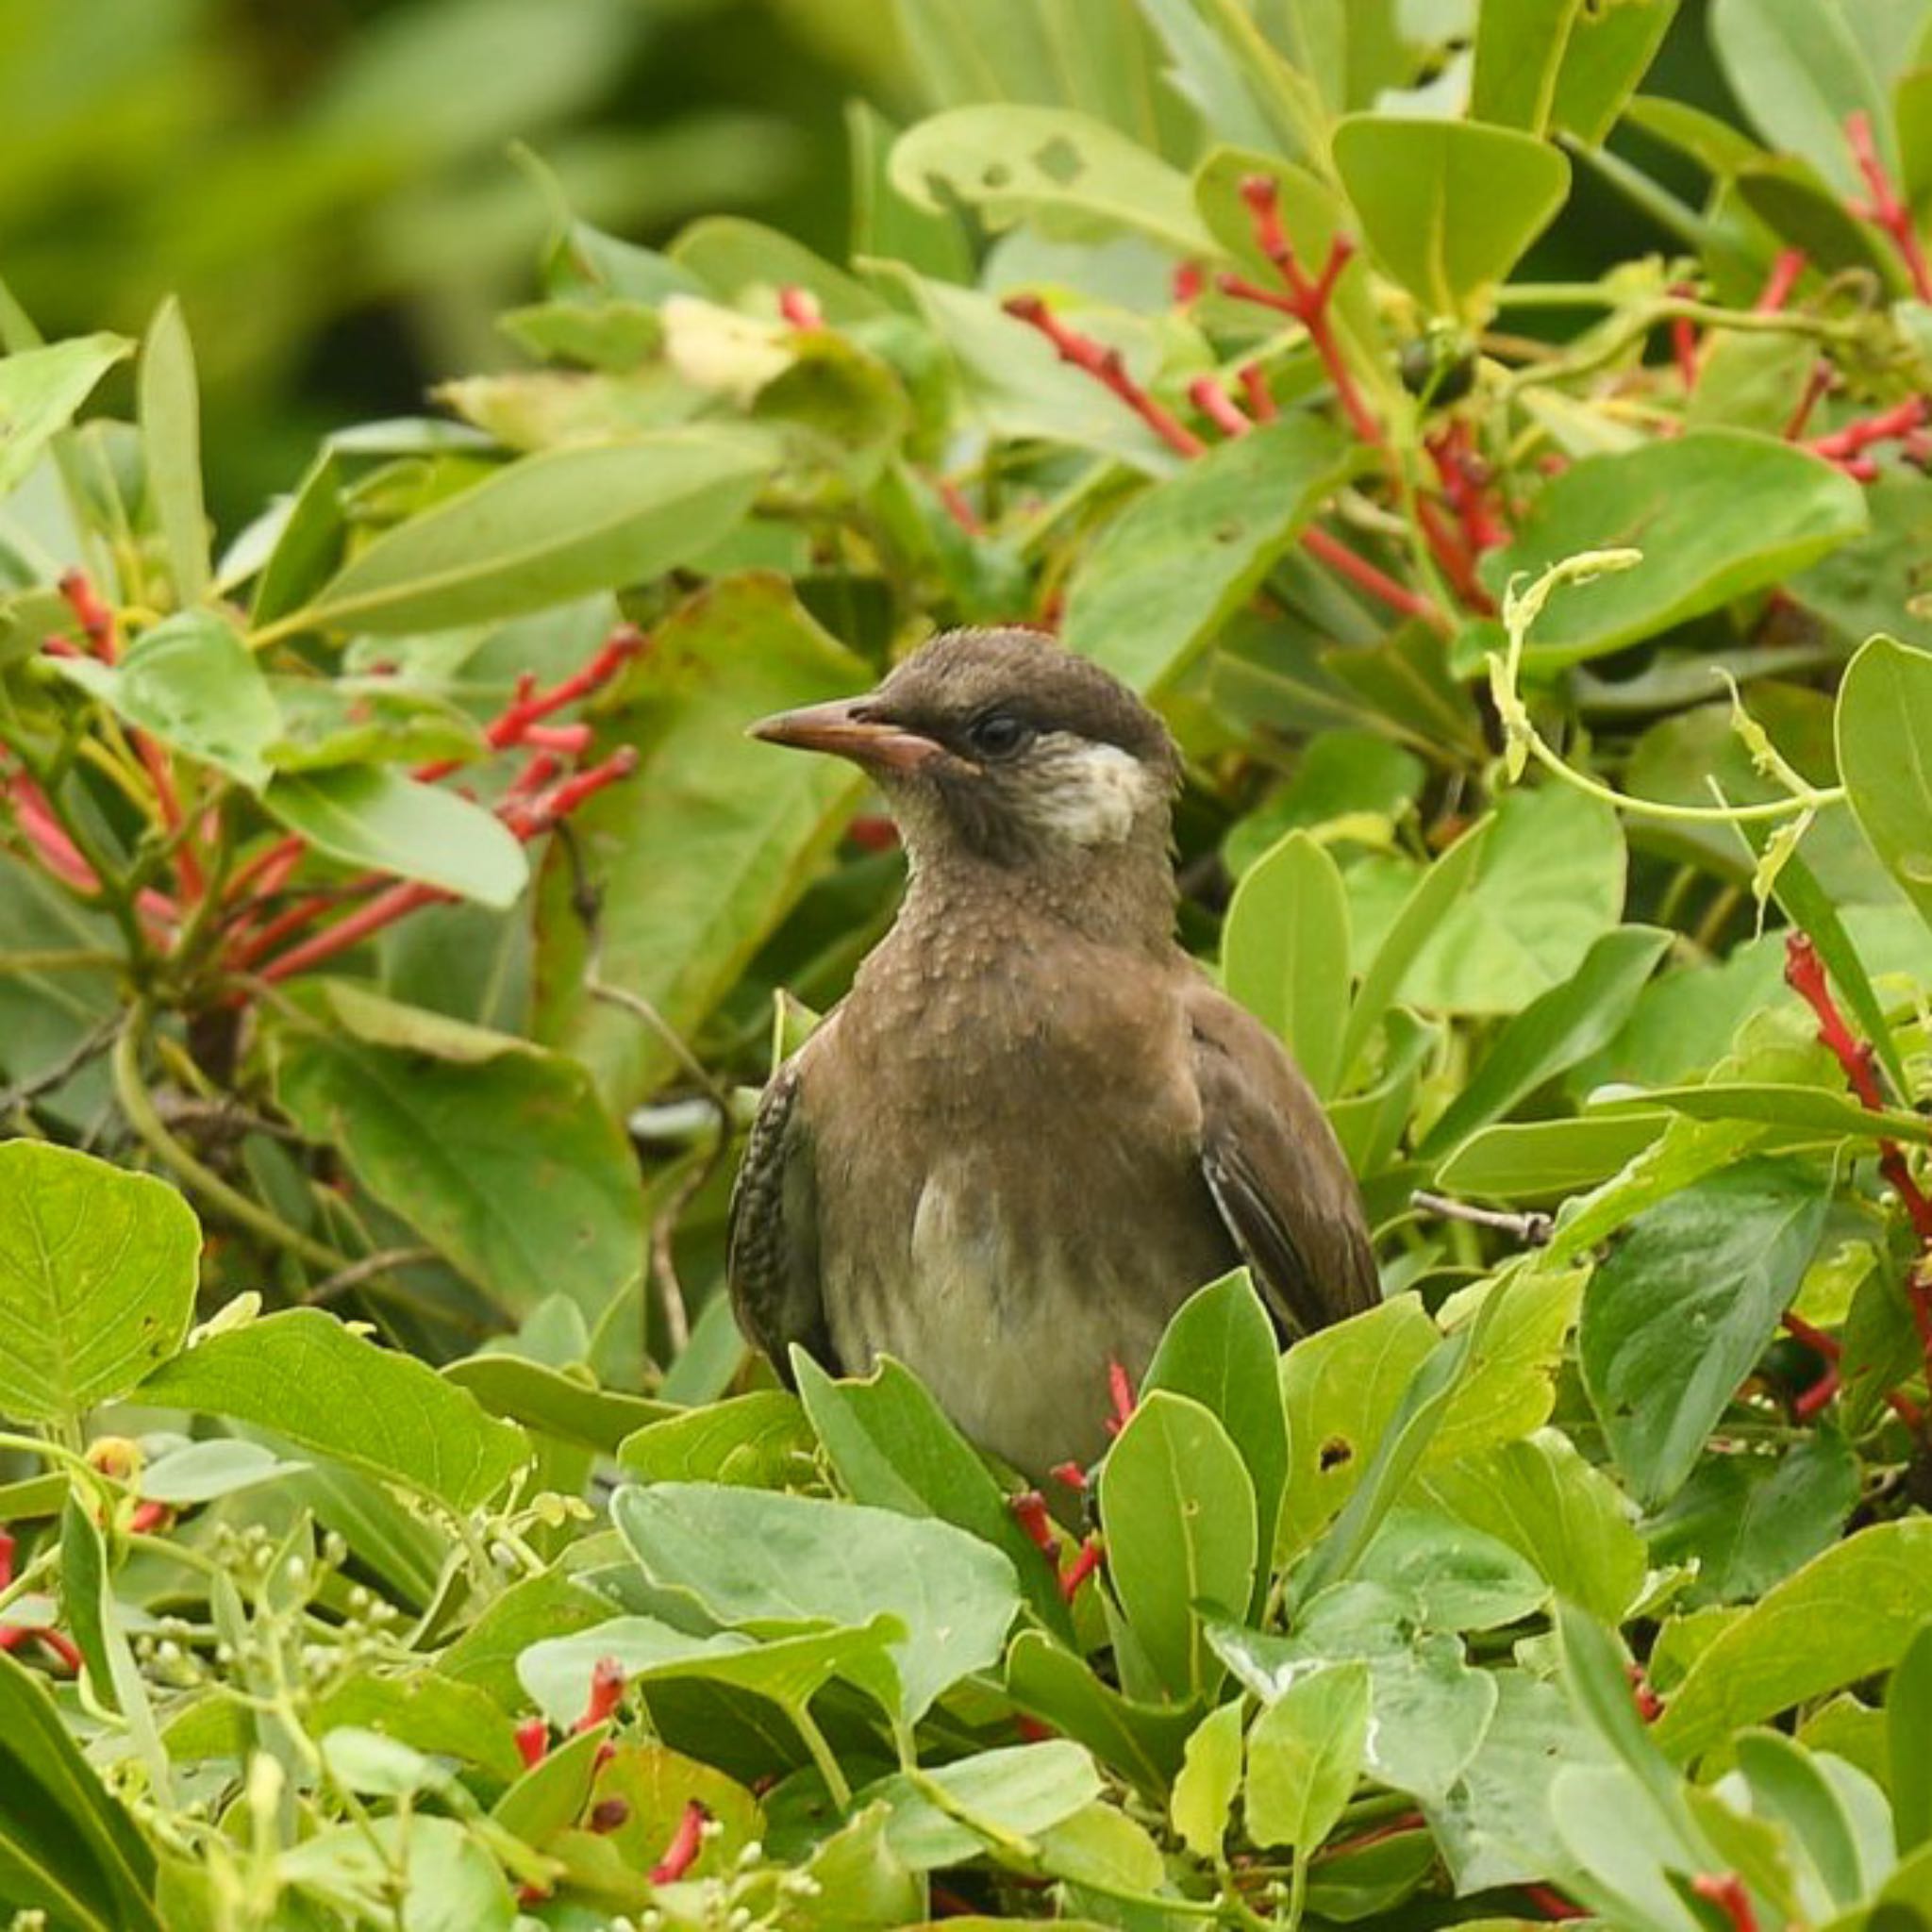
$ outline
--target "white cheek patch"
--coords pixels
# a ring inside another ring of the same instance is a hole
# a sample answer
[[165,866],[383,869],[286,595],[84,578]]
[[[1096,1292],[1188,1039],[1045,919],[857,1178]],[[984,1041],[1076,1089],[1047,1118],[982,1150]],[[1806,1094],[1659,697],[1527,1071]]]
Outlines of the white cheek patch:
[[1042,741],[1054,753],[1028,802],[1028,815],[1038,825],[1060,838],[1084,847],[1124,841],[1157,797],[1158,782],[1146,766],[1120,747],[1066,737]]

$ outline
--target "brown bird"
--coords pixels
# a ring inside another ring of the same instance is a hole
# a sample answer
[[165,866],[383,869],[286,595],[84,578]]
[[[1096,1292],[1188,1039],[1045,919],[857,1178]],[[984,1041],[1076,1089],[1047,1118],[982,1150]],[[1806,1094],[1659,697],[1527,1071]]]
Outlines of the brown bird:
[[967,1436],[1036,1480],[1064,1459],[1089,1464],[1104,1447],[1109,1360],[1139,1377],[1174,1309],[1198,1287],[1245,1260],[1289,1339],[1371,1306],[1379,1292],[1357,1187],[1319,1102],[1276,1038],[1217,990],[1175,941],[1170,818],[1180,758],[1161,721],[1110,675],[1036,632],[958,630],[929,641],[867,696],[784,713],[751,727],[764,741],[850,758],[875,780],[894,813],[909,858],[909,883],[894,926],[861,964],[849,994],[766,1087],[733,1194],[728,1274],[740,1324],[789,1381],[788,1348],[799,1343],[832,1373],[861,1373],[885,1353],[915,1371]]

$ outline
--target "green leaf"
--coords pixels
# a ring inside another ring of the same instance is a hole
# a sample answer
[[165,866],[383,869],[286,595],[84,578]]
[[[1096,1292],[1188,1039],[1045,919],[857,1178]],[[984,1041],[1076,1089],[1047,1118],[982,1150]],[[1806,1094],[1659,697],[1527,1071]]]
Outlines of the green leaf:
[[1404,1295],[1300,1340],[1284,1357],[1281,1370],[1291,1455],[1277,1554],[1288,1555],[1306,1547],[1353,1495],[1410,1382],[1441,1341],[1439,1332],[1416,1297]]
[[125,1394],[181,1345],[192,1315],[202,1236],[194,1215],[173,1187],[74,1151],[28,1140],[0,1141],[0,1198],[8,1205],[0,1219],[0,1413],[25,1423],[71,1423],[93,1407]]
[[[1893,1858],[1888,1815],[1883,1865],[1868,1870],[1857,1828],[1849,1810],[1846,1792],[1826,1774],[1824,1763],[1802,1745],[1775,1732],[1759,1730],[1744,1732],[1736,1741],[1739,1770],[1751,1792],[1753,1812],[1783,1826],[1816,1873],[1832,1903],[1841,1909],[1857,1904],[1886,1876]],[[1883,1810],[1884,1800],[1874,1787],[1867,1787]]]
[[1210,1694],[1223,1674],[1205,1638],[1203,1610],[1236,1615],[1248,1604],[1257,1573],[1255,1489],[1238,1450],[1213,1414],[1198,1402],[1163,1389],[1145,1395],[1108,1453],[1099,1483],[1102,1521],[1108,1534],[1108,1575],[1130,1627],[1159,1679],[1175,1698]]
[[858,1804],[884,1802],[892,1807],[885,1834],[888,1847],[907,1867],[919,1872],[957,1864],[1060,1823],[1101,1795],[1102,1782],[1087,1751],[1065,1740],[1051,1740],[1033,1744],[997,1748],[958,1759],[936,1770],[898,1774],[858,1793]]
[[1052,237],[1090,240],[1124,231],[1143,234],[1178,255],[1211,254],[1213,242],[1197,218],[1188,177],[1104,123],[1070,109],[1009,104],[959,107],[917,124],[894,144],[890,162],[891,182],[913,205],[939,212],[947,193],[976,208],[990,228],[1001,229],[1028,219]]
[[1163,1802],[1182,1765],[1185,1743],[1200,1713],[1200,1705],[1149,1704],[1126,1696],[1101,1678],[1082,1657],[1040,1630],[1022,1630],[1009,1647],[1006,1664],[1006,1688],[1017,1707],[1086,1746],[1109,1768],[1155,1802]]
[[[461,1824],[450,1819],[408,1812],[364,1820],[325,1830],[278,1855],[277,1871],[282,1879],[326,1905],[339,1924],[398,1923],[408,1932],[511,1932],[517,1914],[512,1893],[493,1857]],[[394,1895],[400,1873],[404,1888],[400,1901]]]
[[1304,1859],[1319,1846],[1339,1821],[1362,1770],[1366,1752],[1370,1711],[1369,1671],[1362,1663],[1343,1663],[1299,1675],[1258,1715],[1248,1735],[1243,1812],[1250,1836],[1263,1847],[1292,1846]]
[[1722,70],[1749,118],[1769,143],[1793,152],[1811,163],[1842,199],[1859,198],[1866,192],[1844,135],[1846,119],[1856,110],[1868,114],[1879,155],[1892,179],[1898,179],[1898,161],[1890,104],[1837,0],[1715,0],[1710,20],[1711,40]]
[[252,626],[259,629],[305,605],[338,568],[348,525],[343,511],[344,474],[342,457],[335,448],[325,447],[305,474],[286,506],[269,513],[280,517],[273,545],[258,575],[250,613]]
[[507,908],[520,896],[529,877],[527,861],[517,840],[493,814],[471,801],[381,766],[357,765],[275,774],[261,801],[270,814],[334,859],[439,888],[492,908]]
[[[847,694],[869,681],[869,669],[809,618],[781,578],[755,575],[726,580],[686,603],[655,632],[653,649],[629,686],[635,697],[610,720],[613,734],[641,753],[636,779],[596,795],[573,820],[606,881],[600,972],[608,982],[643,996],[672,1032],[688,1038],[739,981],[751,958],[800,897],[858,796],[864,781],[839,760],[803,756],[745,739],[744,725],[765,713]],[[568,908],[569,881],[560,866],[544,882],[540,926],[540,1031],[591,1067],[605,1094],[622,1107],[646,1098],[680,1063],[658,1033],[583,991],[584,932]]]
[[1579,10],[1579,0],[1481,0],[1468,106],[1472,120],[1542,134],[1548,125],[1558,78]]
[[1305,831],[1290,833],[1242,876],[1229,908],[1223,932],[1223,975],[1226,991],[1281,1039],[1292,1053],[1319,1098],[1333,1095],[1342,1070],[1341,1058],[1351,981],[1348,906],[1341,872],[1327,851]]
[[8,1795],[0,1813],[0,1899],[11,1909],[44,1912],[51,1924],[83,1932],[163,1932],[155,1904],[155,1857],[125,1810],[108,1795],[67,1731],[56,1705],[38,1675],[0,1652],[0,1787]]
[[26,476],[48,441],[65,426],[107,371],[130,354],[134,345],[122,337],[103,333],[17,351],[0,359],[0,500],[10,495]]
[[1481,855],[1494,819],[1484,818],[1469,828],[1416,880],[1372,954],[1348,1015],[1339,1057],[1344,1075],[1352,1069],[1406,981],[1409,969],[1444,916],[1460,896]]
[[879,1357],[866,1377],[833,1379],[803,1349],[792,1349],[791,1364],[806,1413],[842,1486],[858,1503],[949,1523],[1002,1551],[1011,1563],[1031,1607],[1048,1629],[1071,1641],[1072,1625],[1055,1576],[1023,1529],[981,1457],[958,1432],[920,1380],[891,1357]]
[[1523,658],[1533,675],[1610,653],[1783,580],[1867,528],[1867,509],[1858,486],[1832,465],[1792,444],[1739,430],[1704,429],[1576,461],[1541,491],[1511,544],[1484,559],[1484,580],[1498,591],[1519,572],[1533,577],[1565,558],[1612,542],[1637,541],[1644,554],[1641,564],[1557,598],[1540,619]]
[[626,1436],[617,1449],[618,1463],[630,1474],[645,1482],[705,1481],[761,1489],[783,1489],[808,1475],[813,1468],[813,1433],[797,1398],[783,1391],[759,1390],[658,1419]]
[[[1397,997],[1424,1010],[1509,1014],[1573,975],[1595,941],[1615,926],[1623,905],[1626,861],[1624,836],[1613,808],[1566,787],[1506,792],[1474,859],[1474,876],[1453,871],[1426,897],[1416,882],[1423,874],[1407,861],[1377,858],[1362,860],[1349,871],[1352,926],[1357,950],[1376,947],[1399,932],[1413,952],[1398,983]],[[1369,974],[1379,996],[1384,976],[1379,958]],[[1447,857],[1425,875],[1433,882]]]
[[1170,1811],[1174,1831],[1197,1857],[1210,1862],[1222,1857],[1233,1802],[1240,1789],[1243,1766],[1243,1704],[1238,1699],[1212,1711],[1189,1737],[1183,1767],[1174,1785]]
[[887,1645],[900,1673],[905,1720],[914,1723],[947,1686],[994,1661],[1020,1601],[1013,1567],[999,1552],[946,1524],[823,1499],[697,1484],[661,1484],[650,1489],[625,1487],[611,1501],[612,1519],[649,1580],[659,1589],[684,1592],[720,1624],[774,1626],[823,1621],[857,1627],[882,1611],[898,1620],[905,1632]]
[[208,527],[202,491],[198,384],[192,344],[178,302],[171,295],[158,307],[143,341],[137,380],[138,409],[147,491],[158,524],[177,606],[184,607],[203,601],[209,584]]
[[344,1726],[372,1731],[425,1753],[476,1765],[506,1785],[514,1781],[523,1768],[508,1717],[483,1690],[422,1667],[402,1674],[364,1669],[338,1680],[314,1699],[307,1721],[311,1735],[319,1738]]
[[521,1429],[488,1416],[471,1394],[441,1379],[428,1365],[359,1339],[322,1309],[291,1309],[206,1339],[142,1384],[143,1402],[195,1410],[258,1424],[290,1441],[467,1512],[489,1500],[528,1458],[529,1447]]
[[1439,1633],[1488,1630],[1519,1621],[1540,1607],[1551,1593],[1548,1583],[1512,1544],[1438,1509],[1405,1506],[1391,1512],[1369,1545],[1355,1572],[1360,1580],[1381,1584],[1416,1601],[1422,1624]]
[[1829,1194],[1818,1171],[1795,1160],[1759,1157],[1734,1164],[1680,1191],[1636,1219],[1613,1256],[1599,1268],[1585,1301],[1578,1351],[1585,1384],[1617,1460],[1641,1498],[1655,1505],[1674,1494],[1689,1474],[1709,1432],[1777,1328],[1779,1318],[1793,1300],[1824,1228]]
[[1474,123],[1372,114],[1348,117],[1337,125],[1333,139],[1333,158],[1370,245],[1386,269],[1435,316],[1479,314],[1489,287],[1504,278],[1564,203],[1570,183],[1570,167],[1561,153],[1526,134]]
[[1698,1571],[1682,1600],[1693,1605],[1747,1601],[1757,1597],[1837,1541],[1859,1497],[1858,1460],[1842,1437],[1827,1427],[1800,1439],[1779,1457],[1714,1455],[1701,1462],[1669,1506],[1646,1525],[1653,1559],[1660,1565],[1694,1561]]
[[440,628],[506,617],[655,577],[720,540],[749,508],[771,460],[760,444],[744,438],[694,429],[666,431],[620,442],[560,448],[528,456],[385,533],[356,554],[304,609],[275,620],[275,631],[325,626],[383,633]]
[[1783,1128],[1794,1136],[1814,1140],[1832,1138],[1891,1139],[1923,1145],[1932,1141],[1932,1123],[1918,1115],[1892,1108],[1864,1109],[1854,1097],[1795,1083],[1713,1080],[1699,1086],[1645,1089],[1624,1092],[1612,1089],[1595,1099],[1601,1108],[1663,1108],[1696,1120],[1754,1122]]
[[1677,1760],[1689,1763],[1724,1742],[1736,1730],[1897,1664],[1924,1622],[1932,1591],[1932,1519],[1917,1517],[1873,1524],[1830,1548],[1726,1624],[1695,1657],[1651,1734]]
[[1610,8],[1587,8],[1574,19],[1557,79],[1551,115],[1552,124],[1588,148],[1600,145],[1623,114],[1677,12],[1678,0],[1622,0]]
[[1256,1500],[1257,1565],[1255,1610],[1266,1585],[1289,1464],[1289,1435],[1281,1387],[1278,1345],[1274,1325],[1245,1267],[1198,1290],[1172,1318],[1141,1385],[1142,1395],[1162,1389],[1196,1401],[1216,1418],[1240,1455],[1251,1480]]
[[275,1029],[272,1051],[277,1100],[311,1139],[338,1148],[363,1187],[404,1219],[460,1272],[520,1318],[554,1292],[564,1292],[594,1322],[641,1269],[644,1242],[643,1201],[634,1155],[621,1126],[600,1102],[586,1069],[571,1059],[499,1035],[491,1058],[468,1062],[435,1058],[401,1046],[381,1045],[291,1019]]
[[1836,724],[1838,758],[1853,810],[1871,845],[1926,921],[1932,925],[1932,774],[1925,749],[1932,741],[1932,656],[1879,635],[1864,644],[1847,669],[1840,691]]
[[443,1651],[437,1663],[438,1674],[482,1690],[502,1710],[520,1715],[526,1704],[515,1669],[518,1657],[541,1638],[553,1638],[586,1629],[608,1618],[609,1603],[558,1570],[550,1570],[517,1581],[487,1604],[472,1624]]
[[1111,523],[1076,566],[1067,598],[1065,641],[1069,648],[1094,659],[1146,695],[1171,686],[1248,596],[1352,467],[1347,448],[1338,434],[1314,416],[1297,413],[1218,446],[1143,493]]
[[163,743],[216,768],[255,791],[264,788],[273,774],[266,752],[285,735],[280,710],[255,659],[230,623],[214,611],[195,610],[179,612],[142,633],[115,666],[80,657],[54,660],[60,674],[104,703],[124,722],[149,732]]
[[1437,1171],[1435,1185],[1452,1196],[1509,1202],[1550,1201],[1576,1193],[1610,1177],[1657,1137],[1663,1124],[1657,1114],[1634,1113],[1502,1124],[1482,1129],[1457,1147]]
[[1424,1159],[1456,1148],[1476,1129],[1507,1112],[1546,1082],[1606,1045],[1614,1037],[1674,937],[1669,931],[1640,925],[1620,927],[1596,941],[1569,981],[1545,992],[1511,1019],[1499,1033],[1470,1081],[1424,1137],[1418,1151]]
[[560,1441],[607,1454],[615,1453],[629,1436],[679,1414],[673,1405],[598,1387],[583,1371],[559,1369],[506,1353],[485,1352],[449,1363],[441,1370],[443,1378],[474,1394],[488,1411]]
[[1894,1667],[1886,1699],[1887,1748],[1893,1812],[1901,1853],[1909,1853],[1932,1841],[1932,1760],[1924,1749],[1924,1740],[1932,1734],[1932,1618],[1920,1625]]
[[1499,1443],[1430,1471],[1422,1478],[1421,1492],[1473,1527],[1506,1543],[1537,1569],[1553,1590],[1606,1623],[1620,1624],[1641,1593],[1648,1568],[1645,1548],[1624,1493],[1559,1432],[1546,1428],[1520,1441]]

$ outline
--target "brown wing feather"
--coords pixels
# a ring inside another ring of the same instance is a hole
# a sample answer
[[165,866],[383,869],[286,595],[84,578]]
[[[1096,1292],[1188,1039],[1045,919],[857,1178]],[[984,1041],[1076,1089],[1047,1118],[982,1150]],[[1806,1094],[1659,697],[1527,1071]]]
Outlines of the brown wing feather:
[[1283,1047],[1254,1017],[1205,982],[1189,996],[1195,1078],[1202,1107],[1201,1164],[1220,1212],[1281,1324],[1291,1335],[1307,1332],[1375,1305],[1380,1292],[1358,1190],[1320,1103]]
[[800,1105],[802,1075],[797,1057],[779,1069],[764,1090],[733,1187],[728,1217],[727,1275],[734,1311],[742,1333],[769,1358],[788,1388],[793,1381],[789,1357],[791,1344],[800,1344],[833,1374],[840,1372],[826,1324],[819,1266],[815,1178],[808,1132]]

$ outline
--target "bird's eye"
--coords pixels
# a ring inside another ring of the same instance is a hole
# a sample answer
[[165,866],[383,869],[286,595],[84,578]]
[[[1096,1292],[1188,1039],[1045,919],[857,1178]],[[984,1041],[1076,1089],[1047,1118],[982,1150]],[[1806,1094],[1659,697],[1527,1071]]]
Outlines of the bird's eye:
[[983,714],[974,721],[967,732],[968,741],[975,755],[994,759],[1011,757],[1023,748],[1032,736],[1031,728],[1020,718],[1008,710],[993,710]]

